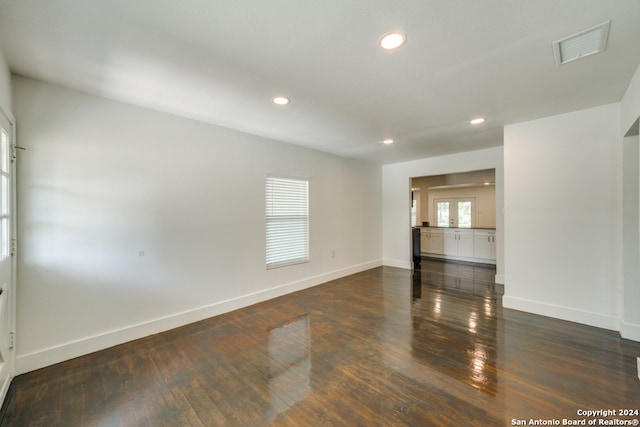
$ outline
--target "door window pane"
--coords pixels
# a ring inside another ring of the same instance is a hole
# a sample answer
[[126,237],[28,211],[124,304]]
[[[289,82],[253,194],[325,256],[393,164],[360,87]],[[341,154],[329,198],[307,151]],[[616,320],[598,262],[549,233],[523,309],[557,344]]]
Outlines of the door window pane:
[[472,201],[458,201],[457,205],[458,207],[458,222],[457,226],[461,228],[471,228],[472,206]]
[[9,215],[9,188],[8,177],[5,175],[0,175],[0,215]]
[[0,259],[4,260],[6,258],[10,255],[9,246],[9,218],[2,218],[0,221],[0,232],[2,237],[0,244]]
[[449,227],[449,220],[450,216],[449,209],[450,202],[437,202],[436,206],[437,212],[437,227]]
[[5,173],[9,173],[9,138],[7,133],[4,129],[0,129],[0,170]]

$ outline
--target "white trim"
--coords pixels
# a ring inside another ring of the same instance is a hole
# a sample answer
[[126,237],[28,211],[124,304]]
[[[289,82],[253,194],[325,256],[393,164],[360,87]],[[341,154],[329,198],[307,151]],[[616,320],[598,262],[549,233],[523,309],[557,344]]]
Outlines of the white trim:
[[4,405],[7,394],[12,381],[14,377],[13,378],[13,373],[11,373],[0,387],[0,408]]
[[504,295],[503,298],[503,307],[545,316],[601,328],[618,331],[620,327],[620,321],[617,317],[563,306],[555,305]]
[[388,259],[384,259],[383,261],[383,265],[405,269],[411,269],[412,265],[410,261],[402,260]]
[[381,266],[381,260],[374,260],[278,286],[265,290],[226,300],[141,323],[72,341],[23,355],[19,355],[16,359],[16,374],[22,374],[67,360],[158,333],[179,327],[222,314],[281,296],[328,282],[343,277]]
[[[7,298],[6,307],[8,311],[9,323],[7,330],[11,338],[7,337],[3,339],[15,339],[16,321],[16,293],[17,288],[16,283],[17,270],[16,266],[17,258],[17,253],[12,254],[11,244],[17,237],[17,217],[16,213],[17,209],[16,198],[16,179],[17,161],[12,161],[12,149],[17,145],[15,120],[12,114],[6,111],[0,105],[0,120],[5,118],[10,127],[6,131],[8,139],[7,153],[8,157],[8,171],[2,174],[8,178],[9,204],[9,214],[2,216],[9,219],[8,253],[3,262],[10,262],[10,277],[8,286],[5,290],[5,298]],[[12,381],[16,374],[16,355],[15,346],[12,341],[6,355],[7,375],[0,387],[0,408],[3,404]]]
[[496,274],[494,280],[496,284],[500,284],[504,285],[505,283],[505,279],[504,274]]
[[640,324],[627,323],[621,320],[620,325],[620,333],[621,337],[627,339],[635,341],[640,342]]

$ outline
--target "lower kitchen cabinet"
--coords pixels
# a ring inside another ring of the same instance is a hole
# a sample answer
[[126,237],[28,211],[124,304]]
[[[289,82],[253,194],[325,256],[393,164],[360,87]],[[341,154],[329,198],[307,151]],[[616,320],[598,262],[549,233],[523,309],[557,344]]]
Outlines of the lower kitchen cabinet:
[[443,254],[448,255],[462,257],[474,257],[474,230],[470,229],[446,229],[444,232],[444,246]]
[[495,263],[496,257],[496,250],[495,229],[436,228],[422,227],[421,230],[421,241],[420,250],[423,255],[433,255],[437,257],[464,260],[474,262]]
[[435,254],[443,254],[443,230],[437,230],[427,229],[423,228],[421,232],[421,252]]
[[486,259],[491,260],[496,260],[496,255],[495,230],[474,230],[474,258]]

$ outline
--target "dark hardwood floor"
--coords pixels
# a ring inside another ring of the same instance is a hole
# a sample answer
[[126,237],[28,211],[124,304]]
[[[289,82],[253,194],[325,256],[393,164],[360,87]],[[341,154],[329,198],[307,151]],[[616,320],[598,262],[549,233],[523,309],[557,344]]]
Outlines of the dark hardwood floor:
[[[451,263],[425,259],[415,272],[389,267],[377,268],[181,328],[119,346],[17,377],[10,390],[1,426],[249,426],[272,425],[299,426],[427,426],[431,425],[484,426],[516,425],[522,421],[575,419],[588,421],[603,418],[580,415],[578,410],[619,409],[640,410],[640,381],[637,376],[636,357],[640,356],[640,343],[620,339],[618,333],[501,308],[502,286],[493,283],[494,267]],[[640,419],[640,416],[615,416],[608,419]]]

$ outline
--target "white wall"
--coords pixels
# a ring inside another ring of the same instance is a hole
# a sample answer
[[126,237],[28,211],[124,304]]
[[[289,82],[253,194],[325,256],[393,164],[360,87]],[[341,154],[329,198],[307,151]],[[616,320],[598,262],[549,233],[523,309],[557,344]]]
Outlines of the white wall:
[[[107,100],[21,77],[14,77],[14,97],[19,143],[28,149],[20,155],[18,180],[20,224],[17,351],[19,372],[24,372],[96,350],[310,286],[351,273],[381,265],[381,172],[380,167]],[[264,174],[268,172],[310,178],[310,263],[266,271],[265,266]]]
[[584,110],[507,126],[504,133],[505,267],[505,286],[504,306],[610,329],[619,329],[619,304],[621,300],[620,175],[620,104],[612,104]]
[[623,240],[623,298],[622,319],[620,332],[623,337],[640,341],[640,311],[638,307],[640,303],[640,180],[640,139],[638,125],[640,118],[640,67],[639,65],[621,102],[621,108],[623,144]]
[[410,192],[411,178],[429,175],[436,175],[485,169],[496,168],[496,211],[498,215],[496,226],[497,243],[497,273],[496,280],[502,283],[504,269],[503,265],[502,232],[503,176],[502,171],[503,151],[501,147],[487,149],[444,156],[386,165],[382,169],[383,251],[383,264],[406,268],[410,268],[410,202],[411,196]]
[[637,122],[640,117],[640,64],[634,74],[621,101],[621,129],[623,134],[626,134],[629,129],[634,125],[637,126]]
[[623,293],[622,322],[620,331],[622,336],[640,341],[640,315],[638,308],[640,301],[640,175],[639,171],[640,159],[639,136],[635,135],[624,138],[623,145],[623,221],[622,225],[623,251]]

